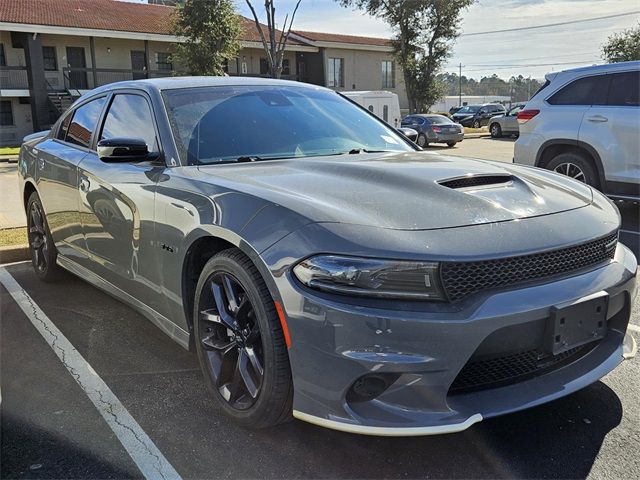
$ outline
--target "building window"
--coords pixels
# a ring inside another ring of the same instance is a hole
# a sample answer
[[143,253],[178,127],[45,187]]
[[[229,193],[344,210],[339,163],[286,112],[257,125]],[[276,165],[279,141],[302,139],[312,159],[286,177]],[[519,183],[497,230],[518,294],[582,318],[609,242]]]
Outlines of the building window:
[[13,115],[12,108],[12,101],[0,101],[0,125],[5,126],[10,126],[14,125]]
[[0,66],[6,66],[6,59],[5,55],[4,44],[1,44],[0,42]]
[[166,52],[157,52],[157,60],[156,62],[158,71],[173,71],[173,65],[170,59],[170,54]]
[[283,59],[282,64],[282,74],[285,75],[290,75],[290,63],[289,59]]
[[389,61],[385,60],[386,61],[382,61],[382,88],[395,88],[395,66],[393,61]]
[[327,75],[328,83],[328,87],[344,87],[344,74],[343,70],[344,64],[344,58],[329,58],[328,63]]
[[55,47],[51,46],[43,46],[42,49],[43,53],[44,71],[57,71],[57,64],[56,51]]

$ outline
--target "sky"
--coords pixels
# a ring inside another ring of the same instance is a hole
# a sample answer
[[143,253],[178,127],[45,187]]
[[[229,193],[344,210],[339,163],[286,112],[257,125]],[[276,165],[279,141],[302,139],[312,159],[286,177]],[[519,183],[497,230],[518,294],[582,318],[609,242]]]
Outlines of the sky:
[[[458,64],[463,63],[463,75],[476,78],[495,73],[504,78],[520,74],[525,77],[542,78],[547,72],[603,62],[600,55],[602,45],[610,34],[638,25],[640,18],[640,0],[476,0],[475,4],[462,14],[461,28],[464,35],[457,39],[448,65],[444,70],[458,73]],[[382,20],[370,17],[360,11],[342,8],[335,0],[302,0],[293,29],[382,37],[390,37],[393,32]],[[631,15],[554,27],[465,37],[465,33],[490,31],[586,19],[628,12],[636,12]],[[285,13],[292,10],[296,0],[276,0],[278,21],[283,22]],[[250,12],[244,0],[236,0],[237,6],[244,15],[249,16]],[[263,4],[262,0],[251,0],[259,13]]]

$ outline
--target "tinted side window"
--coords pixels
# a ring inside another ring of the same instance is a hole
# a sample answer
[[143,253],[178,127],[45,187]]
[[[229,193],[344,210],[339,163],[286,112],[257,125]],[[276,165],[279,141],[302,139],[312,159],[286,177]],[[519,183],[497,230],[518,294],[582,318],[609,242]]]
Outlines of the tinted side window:
[[155,123],[148,103],[145,98],[139,95],[131,94],[118,94],[114,98],[108,111],[100,137],[100,139],[121,137],[132,138],[140,138],[146,141],[150,153],[157,153],[158,149],[154,125]]
[[640,106],[640,71],[618,73],[610,75],[611,79],[607,103],[608,105],[623,106]]
[[553,105],[599,105],[603,104],[606,98],[608,75],[597,75],[588,77],[581,78],[574,81],[550,97],[548,102]]
[[101,97],[85,104],[76,109],[69,127],[65,140],[70,143],[85,147],[89,147],[92,134],[95,128],[105,102],[105,97]]

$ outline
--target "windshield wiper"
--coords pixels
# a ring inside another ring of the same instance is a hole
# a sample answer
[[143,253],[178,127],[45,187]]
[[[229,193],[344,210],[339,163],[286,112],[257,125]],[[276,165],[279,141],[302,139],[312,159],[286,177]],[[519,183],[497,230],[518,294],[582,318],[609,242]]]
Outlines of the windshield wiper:
[[372,153],[384,153],[391,152],[393,151],[387,150],[372,150],[361,148],[357,148],[349,151],[348,154]]

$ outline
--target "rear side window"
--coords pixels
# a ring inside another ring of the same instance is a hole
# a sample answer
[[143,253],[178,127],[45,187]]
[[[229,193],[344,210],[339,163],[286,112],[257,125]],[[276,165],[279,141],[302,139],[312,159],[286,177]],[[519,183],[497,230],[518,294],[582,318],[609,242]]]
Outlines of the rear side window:
[[77,109],[69,126],[65,140],[70,143],[85,147],[89,147],[92,134],[95,129],[105,102],[105,96],[91,101],[81,106]]
[[632,72],[616,73],[610,75],[611,79],[608,96],[607,105],[620,106],[640,106],[640,71],[634,71]]
[[554,94],[548,99],[548,103],[555,105],[601,105],[605,103],[608,86],[608,75],[596,75],[577,79]]
[[118,94],[114,98],[106,116],[100,139],[122,137],[129,138],[133,137],[143,139],[147,144],[150,153],[158,153],[158,145],[154,125],[155,123],[148,103],[145,98],[139,95],[131,94]]

